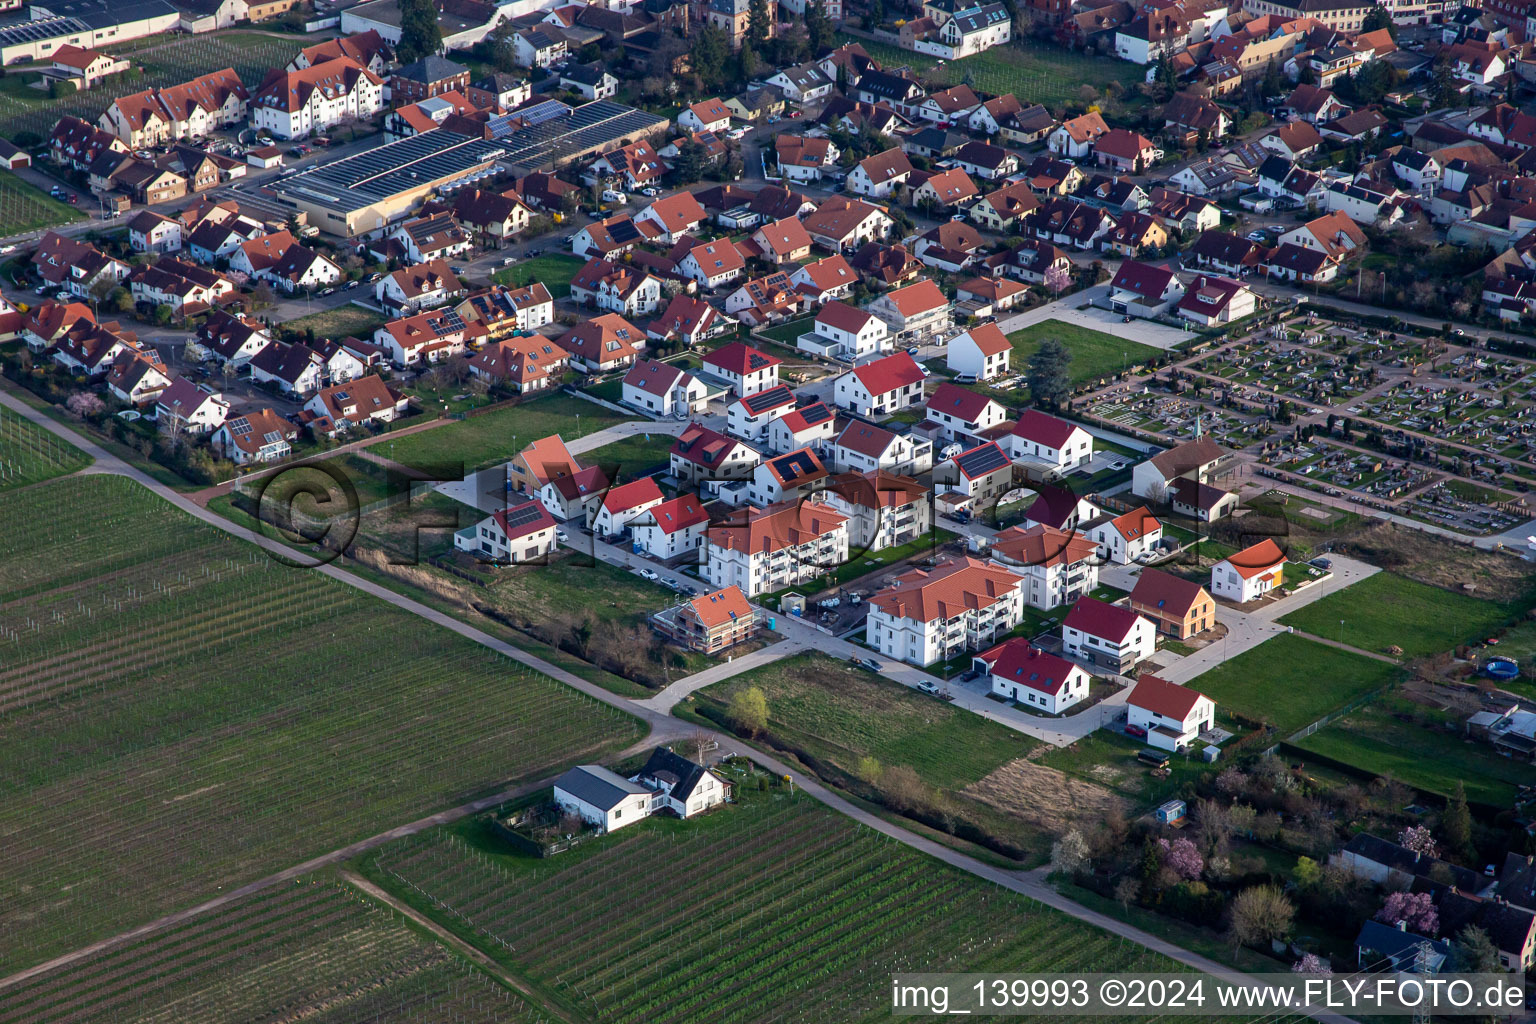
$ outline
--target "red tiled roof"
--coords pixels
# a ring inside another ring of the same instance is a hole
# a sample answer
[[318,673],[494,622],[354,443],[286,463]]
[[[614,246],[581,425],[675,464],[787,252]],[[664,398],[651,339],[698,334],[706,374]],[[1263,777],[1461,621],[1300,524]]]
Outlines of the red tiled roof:
[[1021,684],[1037,691],[1054,695],[1059,694],[1063,686],[1073,673],[1083,671],[1070,660],[1034,648],[1025,637],[1013,637],[975,656],[987,663],[993,676],[1008,682]]
[[1239,575],[1247,579],[1272,570],[1285,562],[1286,556],[1277,543],[1271,537],[1263,540],[1229,556],[1226,560]]
[[925,379],[921,369],[912,357],[905,352],[898,352],[855,368],[852,372],[872,395],[882,395],[908,385],[919,384]]
[[936,412],[943,413],[965,421],[975,421],[985,410],[991,401],[988,397],[972,391],[951,382],[945,382],[940,384],[926,403],[926,407],[930,413]]
[[1067,443],[1072,433],[1079,428],[1068,422],[1035,409],[1030,409],[1021,413],[1010,432],[1015,436],[1059,450]]
[[1130,633],[1140,616],[1129,608],[1115,605],[1090,597],[1081,597],[1063,621],[1063,627],[1077,630],[1089,635],[1117,642],[1123,641]]
[[654,506],[647,511],[646,515],[654,518],[657,527],[665,534],[669,535],[681,530],[708,522],[709,517],[697,495],[692,493],[684,493],[675,498]]
[[1155,608],[1161,613],[1182,617],[1192,608],[1205,592],[1198,583],[1182,579],[1160,570],[1148,568],[1142,571],[1130,596],[1132,606]]
[[760,371],[780,364],[782,360],[759,350],[741,341],[735,341],[703,357],[703,363],[708,367],[716,367],[723,371],[739,375]]
[[622,485],[611,488],[604,497],[603,507],[611,511],[622,511],[639,507],[653,501],[660,502],[664,497],[654,478],[646,476]]
[[1182,723],[1194,709],[1197,703],[1204,695],[1193,689],[1173,683],[1149,674],[1142,674],[1126,699],[1128,704]]

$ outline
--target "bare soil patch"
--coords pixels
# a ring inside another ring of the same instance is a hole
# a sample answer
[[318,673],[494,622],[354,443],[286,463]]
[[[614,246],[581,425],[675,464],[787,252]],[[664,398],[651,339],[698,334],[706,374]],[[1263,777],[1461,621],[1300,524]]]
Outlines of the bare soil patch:
[[984,803],[1009,816],[1057,835],[1076,825],[1086,825],[1102,820],[1113,805],[1127,810],[1128,802],[1110,790],[1022,758],[1009,762],[963,790],[963,794]]

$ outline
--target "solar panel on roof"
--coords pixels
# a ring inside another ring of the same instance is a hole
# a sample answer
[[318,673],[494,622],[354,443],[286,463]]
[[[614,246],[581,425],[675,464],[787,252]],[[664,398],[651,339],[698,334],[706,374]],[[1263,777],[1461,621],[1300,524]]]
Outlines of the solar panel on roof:
[[957,457],[957,464],[967,477],[974,478],[994,471],[1008,465],[1010,461],[997,445],[990,444]]
[[809,407],[799,410],[807,425],[815,425],[830,419],[833,415],[831,409],[822,403],[817,403]]
[[609,226],[609,233],[614,242],[623,244],[640,239],[640,232],[632,220],[626,218]]
[[773,408],[792,398],[792,394],[786,386],[781,386],[753,394],[741,399],[751,414],[756,415],[763,411]]
[[531,501],[517,507],[509,509],[505,512],[504,517],[508,530],[527,525],[540,520],[543,514],[542,506],[537,501]]

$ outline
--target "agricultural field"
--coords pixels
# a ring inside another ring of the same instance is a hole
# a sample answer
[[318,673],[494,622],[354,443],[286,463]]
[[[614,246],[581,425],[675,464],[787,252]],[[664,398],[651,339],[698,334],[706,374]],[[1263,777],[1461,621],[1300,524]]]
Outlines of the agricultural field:
[[1515,614],[1514,607],[1442,589],[1389,572],[1380,572],[1280,618],[1280,623],[1330,639],[1339,639],[1352,646],[1381,653],[1394,644],[1410,657],[1446,652],[1460,644],[1485,637]]
[[84,219],[85,215],[77,207],[56,199],[13,173],[0,173],[0,236],[8,236],[55,227]]
[[493,282],[515,288],[522,287],[534,282],[543,282],[553,299],[567,298],[570,293],[570,282],[586,262],[583,258],[564,253],[544,253],[539,256],[521,260],[512,266],[498,269],[490,276]]
[[251,546],[186,517],[130,481],[108,475],[59,479],[0,497],[0,641],[0,744],[7,752],[0,788],[0,885],[9,895],[0,910],[0,973],[15,970],[419,816],[623,747],[641,735],[638,722],[469,642],[322,576],[284,567]]
[[1390,683],[1400,672],[1396,666],[1284,632],[1198,676],[1191,684],[1216,702],[1218,709],[1272,724],[1284,737],[1354,699]]
[[1115,374],[1161,356],[1160,350],[1108,334],[1058,320],[1047,320],[1008,335],[1012,348],[1009,364],[1018,372],[1026,372],[1030,357],[1047,337],[1063,341],[1072,356],[1069,372],[1073,385],[1080,384]]
[[44,480],[74,472],[90,464],[92,460],[81,451],[7,407],[0,406],[0,491],[21,487]]
[[1503,809],[1511,805],[1519,785],[1536,785],[1536,769],[1529,762],[1501,756],[1486,744],[1467,740],[1461,715],[1444,713],[1395,698],[1365,705],[1295,744],[1300,748],[1355,768],[1401,781],[1415,788],[1450,798],[1458,781],[1463,782],[1468,799]]
[[435,1024],[439,1022],[527,1024],[544,1018],[509,990],[401,922],[396,914],[360,898],[355,890],[329,877],[311,877],[274,887],[193,920],[30,979],[6,991],[0,1003],[0,1024],[63,1024],[67,1021],[142,1024],[194,1021],[215,1024],[300,1018],[320,1024]]
[[940,863],[829,811],[811,799],[739,785],[739,803],[688,822],[651,818],[547,861],[511,852],[479,821],[390,844],[371,857],[365,869],[373,880],[473,942],[570,1017],[651,1024],[708,1020],[713,1024],[783,1020],[886,1020],[892,971],[1170,970],[1169,961]]
[[46,138],[55,121],[62,116],[75,116],[92,123],[114,99],[150,88],[179,84],[190,78],[189,69],[233,68],[253,91],[269,68],[286,66],[303,44],[296,38],[286,39],[258,31],[242,30],[193,36],[163,35],[113,46],[112,52],[129,60],[136,70],[107,80],[94,89],[51,100],[47,91],[30,87],[36,76],[26,71],[9,69],[0,86],[0,134],[11,140],[23,132]]
[[942,66],[932,57],[862,37],[840,36],[839,42],[857,42],[874,58],[887,67],[909,66],[921,72],[922,79],[950,86],[966,82],[979,91],[996,94],[1013,93],[1025,102],[1040,102],[1059,112],[1069,104],[1083,105],[1086,85],[1101,93],[1113,82],[1128,99],[1142,80],[1143,68],[1128,62],[1084,54],[1026,39],[1016,39],[1012,44],[993,48],[964,59],[949,61]]
[[466,471],[505,462],[534,440],[558,433],[566,442],[633,418],[572,395],[560,393],[504,406],[486,413],[422,431],[389,442],[389,457],[401,464],[418,467],[462,464]]

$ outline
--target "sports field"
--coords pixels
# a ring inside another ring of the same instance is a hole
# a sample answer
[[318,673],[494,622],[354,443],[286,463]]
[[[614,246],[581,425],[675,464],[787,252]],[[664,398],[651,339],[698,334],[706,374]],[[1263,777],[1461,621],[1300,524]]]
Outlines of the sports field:
[[638,722],[436,627],[316,573],[283,567],[251,546],[192,520],[132,482],[114,476],[57,479],[0,498],[0,678],[0,796],[0,973],[29,965],[426,814],[627,745],[639,736]]

